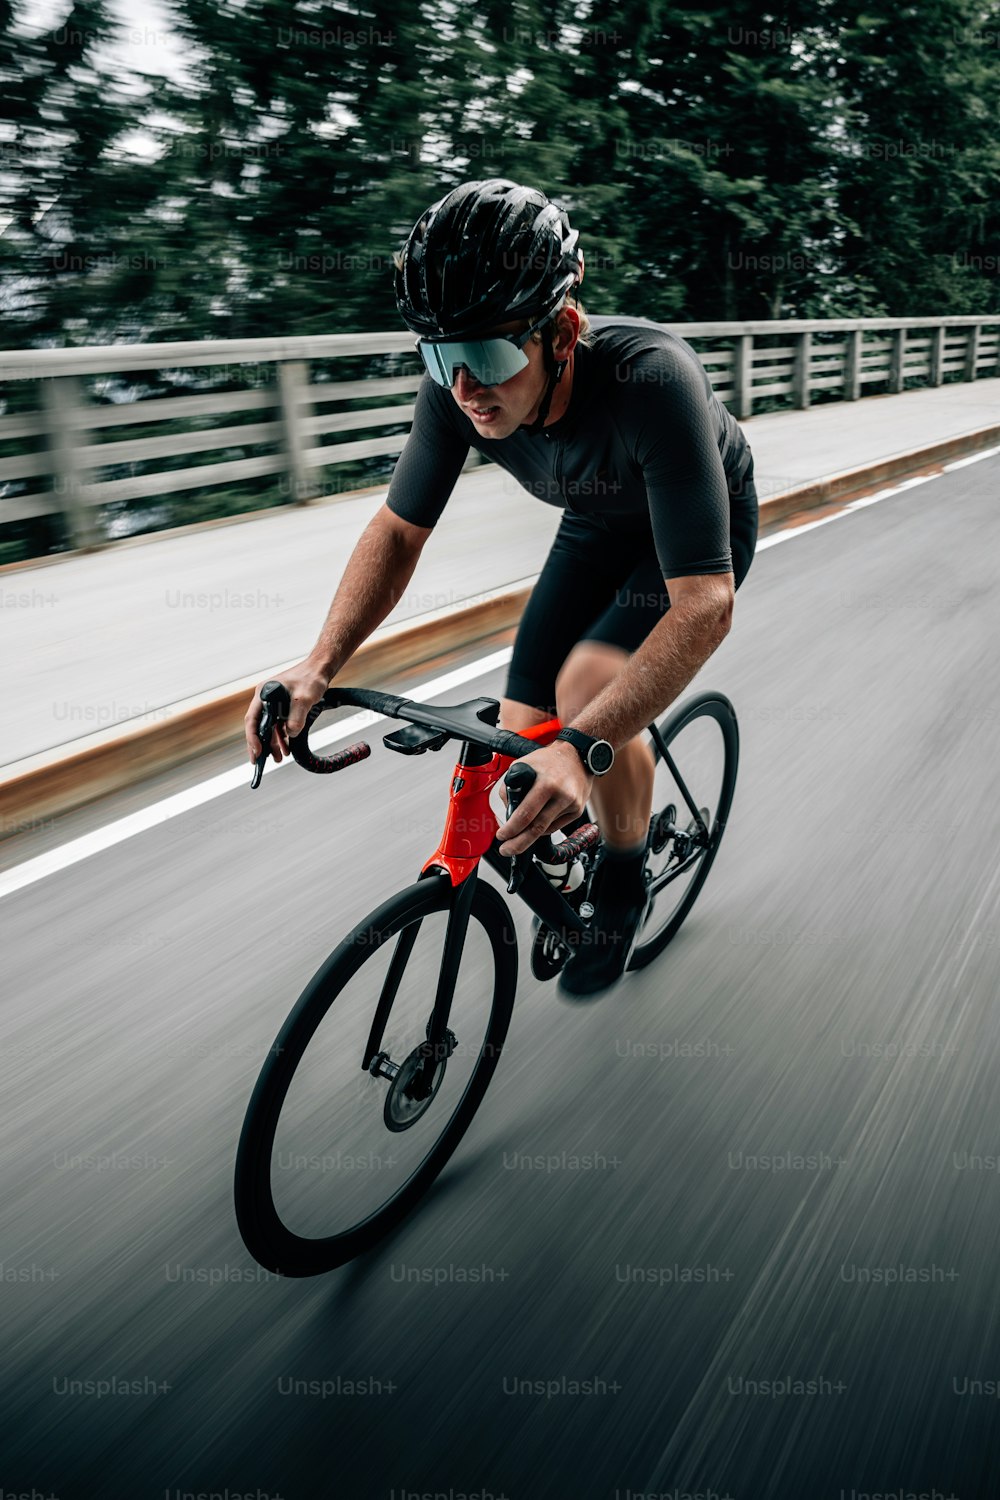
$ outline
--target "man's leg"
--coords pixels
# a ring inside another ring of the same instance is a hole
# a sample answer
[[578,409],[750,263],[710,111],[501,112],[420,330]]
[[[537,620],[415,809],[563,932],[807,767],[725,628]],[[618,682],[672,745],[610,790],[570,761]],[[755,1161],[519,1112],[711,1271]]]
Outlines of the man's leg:
[[[651,534],[644,541],[616,534],[568,511],[564,516],[519,625],[501,708],[502,727],[515,731],[526,729],[557,715],[567,722],[606,685],[654,626],[663,608],[650,608],[651,592],[645,574],[637,578],[635,553],[650,552],[654,574],[657,570]],[[594,805],[610,845],[628,847],[647,837],[653,761],[641,740],[620,750],[615,767],[603,781],[611,784],[607,795],[595,782]],[[629,607],[618,597],[624,588],[626,600],[642,600],[642,608]]]
[[501,701],[500,723],[501,727],[512,732],[519,733],[540,723],[551,717],[538,709],[512,699],[504,697]]
[[[638,736],[617,751],[614,766],[604,777],[594,779],[591,798],[604,839],[612,848],[633,849],[647,837],[652,805],[654,766],[652,753],[643,736]],[[556,680],[556,698],[559,717],[565,725],[589,705],[627,663],[630,655],[621,648],[594,641],[583,641],[571,651]]]
[[[646,908],[645,859],[653,790],[654,760],[641,735],[618,749],[612,770],[592,783],[591,797],[604,839],[604,852],[593,878],[590,895],[595,907],[593,919],[581,943],[561,973],[560,986],[564,993],[582,998],[600,992],[622,975]],[[623,669],[630,653],[622,647],[598,640],[583,640],[569,654],[556,680],[558,716],[568,723]]]
[[[509,698],[501,697],[500,727],[511,732],[519,733],[552,717],[531,706]],[[505,808],[507,805],[507,793],[503,778],[498,784],[498,791]]]

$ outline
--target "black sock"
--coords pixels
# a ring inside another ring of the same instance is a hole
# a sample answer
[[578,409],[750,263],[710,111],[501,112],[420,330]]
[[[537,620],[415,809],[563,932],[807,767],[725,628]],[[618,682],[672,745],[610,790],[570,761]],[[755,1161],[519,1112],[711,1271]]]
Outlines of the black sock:
[[602,863],[606,866],[602,883],[602,906],[609,898],[613,904],[616,898],[622,902],[629,903],[645,892],[643,873],[647,843],[643,841],[629,848],[621,848],[605,844]]
[[617,862],[624,862],[641,858],[645,854],[648,842],[644,839],[628,847],[618,847],[605,842],[604,849],[605,858]]

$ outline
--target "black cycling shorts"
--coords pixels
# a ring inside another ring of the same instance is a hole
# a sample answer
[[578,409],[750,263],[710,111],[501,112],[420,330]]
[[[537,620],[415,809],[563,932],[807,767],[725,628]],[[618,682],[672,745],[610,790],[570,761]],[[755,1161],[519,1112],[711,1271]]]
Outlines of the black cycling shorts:
[[[608,529],[596,518],[566,511],[520,622],[508,671],[505,696],[554,717],[556,677],[572,648],[583,641],[601,642],[634,653],[671,605],[649,525],[632,530]],[[731,540],[735,587],[739,588],[752,563],[757,537],[756,498],[752,457],[738,493],[755,502],[749,519],[742,513]]]

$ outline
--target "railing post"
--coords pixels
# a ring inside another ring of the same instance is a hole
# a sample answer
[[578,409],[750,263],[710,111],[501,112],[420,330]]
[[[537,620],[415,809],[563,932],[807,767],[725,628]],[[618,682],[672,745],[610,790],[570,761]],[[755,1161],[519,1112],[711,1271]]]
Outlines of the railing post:
[[859,399],[860,387],[861,349],[864,330],[854,329],[845,333],[843,400],[854,401]]
[[890,358],[888,386],[890,393],[901,393],[904,388],[904,363],[906,339],[906,330],[904,326],[894,330]]
[[944,369],[945,334],[946,330],[944,324],[938,324],[934,330],[930,353],[930,365],[929,376],[930,384],[934,386],[943,385]]
[[979,350],[981,324],[977,322],[967,328],[968,336],[966,350],[964,373],[964,380],[973,382],[976,378],[976,368]]
[[739,420],[750,418],[752,414],[752,366],[753,334],[740,334],[734,339],[733,350],[733,376],[734,392],[733,399],[734,413]]
[[811,333],[805,332],[797,335],[797,339],[793,370],[792,386],[793,404],[800,409],[807,409],[810,404],[809,367],[811,352]]
[[80,550],[91,550],[101,545],[102,538],[99,533],[93,507],[86,504],[76,452],[90,442],[86,426],[74,421],[74,413],[84,412],[87,404],[84,388],[78,377],[64,375],[40,379],[42,405],[46,416],[48,444],[52,462],[52,484],[66,528],[71,547]]
[[286,458],[286,482],[292,504],[307,505],[314,492],[312,477],[305,462],[305,452],[313,445],[308,440],[303,421],[308,405],[309,366],[304,360],[279,361],[277,368],[284,450]]

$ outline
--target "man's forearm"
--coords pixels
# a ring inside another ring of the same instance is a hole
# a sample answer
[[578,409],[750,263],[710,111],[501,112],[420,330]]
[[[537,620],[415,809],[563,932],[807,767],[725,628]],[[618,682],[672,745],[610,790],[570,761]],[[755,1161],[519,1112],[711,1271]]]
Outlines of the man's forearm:
[[318,640],[308,658],[332,676],[384,619],[399,600],[416,567],[420,552],[406,546],[400,537],[379,523],[377,517],[361,536],[348,562]]
[[671,607],[619,673],[585,709],[572,720],[572,726],[591,736],[606,739],[618,750],[653,721],[676,699],[728,633],[728,617],[718,610],[699,607]]

